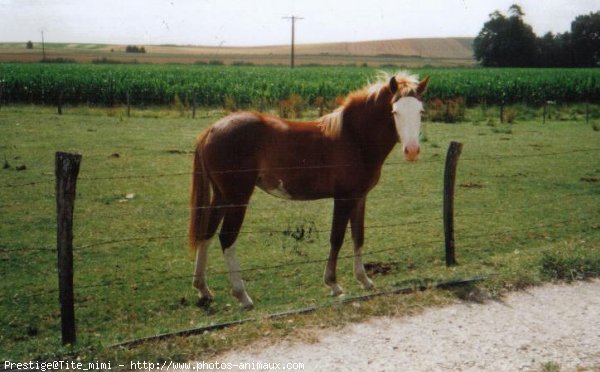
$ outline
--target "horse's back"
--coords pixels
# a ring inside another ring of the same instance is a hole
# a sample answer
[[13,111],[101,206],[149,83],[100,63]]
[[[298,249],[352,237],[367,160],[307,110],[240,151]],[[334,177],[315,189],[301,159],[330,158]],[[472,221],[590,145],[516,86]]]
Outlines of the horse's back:
[[261,115],[249,112],[238,112],[229,115],[219,120],[206,130],[203,141],[199,141],[198,146],[198,150],[202,152],[206,164],[212,172],[246,170],[256,168],[258,163],[257,152],[263,139],[267,134],[268,130]]
[[265,132],[265,124],[263,116],[252,112],[238,112],[227,115],[216,122],[208,129],[209,143],[224,142],[230,143],[239,141],[240,140],[250,140],[255,139]]

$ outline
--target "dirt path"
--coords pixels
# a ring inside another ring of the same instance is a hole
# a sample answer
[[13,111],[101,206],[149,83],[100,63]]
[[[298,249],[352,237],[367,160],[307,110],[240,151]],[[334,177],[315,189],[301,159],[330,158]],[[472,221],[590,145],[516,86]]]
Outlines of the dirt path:
[[565,285],[549,285],[511,294],[501,302],[490,301],[484,304],[460,303],[443,308],[429,310],[418,316],[394,318],[377,318],[364,323],[348,325],[341,330],[316,331],[319,342],[311,344],[286,342],[272,346],[250,345],[244,350],[223,355],[216,360],[236,365],[242,362],[280,363],[281,370],[289,362],[303,362],[305,371],[479,371],[559,370],[549,368],[559,366],[561,371],[582,370],[600,371],[600,280]]

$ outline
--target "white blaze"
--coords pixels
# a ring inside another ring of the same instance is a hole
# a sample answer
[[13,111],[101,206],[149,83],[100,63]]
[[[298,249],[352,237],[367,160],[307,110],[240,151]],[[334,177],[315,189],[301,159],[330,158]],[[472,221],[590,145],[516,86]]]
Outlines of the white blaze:
[[393,103],[393,112],[396,128],[400,142],[402,143],[403,151],[410,160],[414,160],[418,154],[419,148],[419,141],[421,122],[421,116],[423,109],[423,105],[421,101],[414,97],[403,97]]

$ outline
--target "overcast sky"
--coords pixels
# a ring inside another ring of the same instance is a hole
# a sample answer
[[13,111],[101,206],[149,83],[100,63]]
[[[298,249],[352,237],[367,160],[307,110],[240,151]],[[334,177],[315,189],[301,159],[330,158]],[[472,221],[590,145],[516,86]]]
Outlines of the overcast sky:
[[351,41],[425,37],[476,36],[493,11],[498,10],[506,13],[511,4],[518,2],[525,13],[525,19],[539,36],[549,31],[556,33],[570,30],[570,23],[576,16],[600,10],[599,0],[343,0],[95,0],[0,0],[0,41],[39,41],[43,29],[46,42],[105,43],[128,44],[181,44],[239,46],[288,44],[290,36],[290,22],[281,17],[293,15],[305,18],[296,22],[296,43]]

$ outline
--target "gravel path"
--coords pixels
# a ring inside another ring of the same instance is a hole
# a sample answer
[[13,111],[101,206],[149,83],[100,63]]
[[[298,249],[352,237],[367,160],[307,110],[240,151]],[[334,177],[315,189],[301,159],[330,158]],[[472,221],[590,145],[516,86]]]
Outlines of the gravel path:
[[500,302],[490,301],[484,304],[460,303],[439,309],[431,309],[417,316],[393,318],[378,318],[362,323],[349,325],[340,330],[316,330],[319,341],[311,344],[287,342],[265,347],[259,343],[250,345],[246,349],[218,357],[217,361],[236,365],[242,362],[280,363],[281,370],[289,362],[303,362],[305,371],[524,371],[557,370],[548,368],[559,366],[561,371],[600,371],[600,280],[570,284],[548,285],[510,294]]

